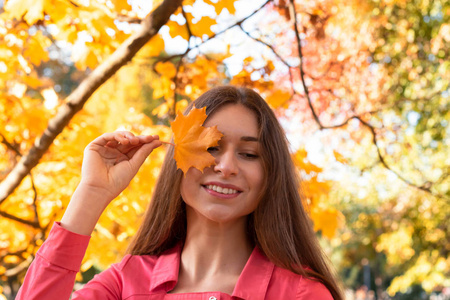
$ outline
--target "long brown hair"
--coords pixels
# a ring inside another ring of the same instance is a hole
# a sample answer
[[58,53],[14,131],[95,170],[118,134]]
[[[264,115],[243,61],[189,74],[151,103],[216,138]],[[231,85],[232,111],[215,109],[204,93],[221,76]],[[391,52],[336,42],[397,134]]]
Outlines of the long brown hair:
[[[343,299],[339,285],[320,246],[312,227],[311,221],[303,207],[299,190],[299,179],[288,148],[288,142],[283,130],[273,112],[259,94],[248,88],[228,86],[212,88],[190,104],[186,111],[190,110],[193,105],[198,108],[206,106],[206,112],[210,117],[215,111],[228,104],[241,104],[254,112],[257,118],[259,127],[259,140],[261,144],[261,155],[265,176],[262,197],[257,208],[248,218],[248,237],[274,264],[323,283],[330,291],[335,300]],[[129,252],[134,255],[158,255],[186,239],[186,209],[180,194],[180,185],[183,173],[177,169],[173,154],[173,147],[169,147],[152,199],[143,222],[129,248]]]

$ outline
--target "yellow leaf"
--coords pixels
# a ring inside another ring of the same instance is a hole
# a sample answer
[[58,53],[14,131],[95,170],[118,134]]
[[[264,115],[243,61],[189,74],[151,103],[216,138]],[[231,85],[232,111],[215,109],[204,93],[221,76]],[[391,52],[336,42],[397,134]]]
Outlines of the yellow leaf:
[[[171,98],[166,101],[151,111],[153,115],[157,115],[159,118],[163,118],[167,116],[168,112],[172,109],[173,105],[173,98]],[[187,100],[184,99],[182,100],[177,101],[176,106],[176,113],[181,112],[185,110],[188,104]]]
[[294,156],[294,159],[297,161],[302,161],[306,159],[307,159],[307,155],[308,155],[307,151],[303,148],[299,148],[296,152]]
[[182,25],[178,24],[178,22],[171,20],[169,20],[166,24],[169,28],[169,33],[172,38],[179,36],[186,40],[189,40],[189,34],[186,25]]
[[253,61],[255,59],[251,56],[246,57],[243,61],[244,65],[247,65]]
[[9,0],[5,5],[5,10],[11,17],[19,20],[23,17],[27,24],[31,25],[40,20],[44,20],[44,8],[45,0]]
[[50,0],[45,7],[45,11],[47,15],[49,15],[51,21],[55,22],[59,29],[62,31],[66,30],[66,26],[67,27],[77,28],[73,23],[73,26],[68,25],[69,22],[72,23],[74,19],[78,17],[77,11],[73,5],[68,1],[64,0]]
[[268,61],[267,63],[267,67],[270,72],[272,72],[275,68],[275,67],[272,61]]
[[10,125],[15,124],[15,126],[11,126],[12,132],[17,133],[23,130],[28,130],[30,136],[34,136],[40,134],[46,127],[46,123],[48,116],[48,111],[40,104],[40,100],[35,99],[31,99],[26,96],[21,97],[22,103],[26,105],[25,109],[16,110],[14,117],[10,119]]
[[291,97],[291,93],[280,90],[277,90],[270,95],[266,97],[266,100],[271,107],[276,108],[282,107],[287,109],[288,103]]
[[246,70],[244,69],[234,76],[230,82],[230,84],[235,85],[241,85],[245,86],[247,85],[251,85],[252,81],[250,76],[252,75]]
[[318,173],[322,171],[322,168],[319,167],[307,161],[307,153],[305,149],[300,149],[293,155],[293,159],[296,166],[301,170],[302,170],[308,174],[312,172]]
[[81,265],[80,269],[83,273],[84,272],[91,268],[94,263],[94,261],[92,260],[88,260],[86,261]]
[[28,58],[29,61],[36,66],[40,66],[41,62],[45,62],[49,60],[48,52],[43,48],[50,46],[51,43],[49,39],[43,35],[41,31],[38,31],[34,36],[29,38],[27,45],[27,47],[23,53],[24,57]]
[[[173,105],[173,98],[171,98],[152,110],[152,114],[158,116],[158,118],[163,118],[167,116],[168,112],[172,109]],[[184,99],[182,100],[177,101],[177,104],[176,113],[184,111],[188,105],[188,100]]]
[[198,21],[194,24],[193,21],[193,17],[191,13],[186,13],[187,20],[189,23],[191,30],[192,34],[201,37],[206,34],[209,37],[213,35],[215,33],[211,30],[211,26],[217,24],[216,20],[207,16],[204,16]]
[[194,107],[186,117],[179,111],[176,118],[171,124],[174,135],[175,150],[174,157],[177,163],[177,167],[185,173],[192,167],[196,168],[201,171],[205,168],[215,164],[215,158],[206,150],[210,147],[217,146],[219,141],[223,135],[220,131],[218,131],[216,126],[206,128],[202,126],[203,123],[207,117],[206,112],[206,107],[199,109]]
[[123,12],[121,11],[124,10],[128,11],[132,9],[132,8],[128,3],[128,1],[124,0],[111,0],[112,4],[113,3],[115,10],[115,11],[119,12]]
[[234,54],[230,53],[230,45],[227,45],[227,51],[224,53],[208,53],[207,57],[212,59],[216,61],[222,61],[226,59],[227,58],[231,57]]
[[22,76],[21,78],[22,82],[23,82],[30,87],[34,89],[35,89],[41,86],[42,85],[42,81],[36,76],[30,75],[26,75],[28,76]]
[[182,99],[182,100],[177,101],[176,106],[176,113],[181,112],[185,110],[188,104],[188,101],[186,99]]
[[164,40],[160,34],[156,34],[139,52],[139,53],[144,55],[145,56],[154,57],[159,56],[161,52],[165,49],[165,45]]
[[314,209],[311,213],[311,217],[314,223],[314,231],[321,231],[323,235],[328,238],[333,238],[337,229],[342,223],[343,219],[343,215],[338,210],[334,209],[325,209],[327,210]]
[[338,152],[334,150],[333,149],[333,153],[336,160],[337,161],[343,164],[346,164],[348,162],[346,158],[341,154]]
[[152,114],[157,116],[160,118],[162,118],[168,114],[169,110],[169,105],[167,101],[164,102],[152,110]]
[[170,99],[173,97],[174,91],[173,89],[174,85],[173,81],[168,77],[166,76],[162,76],[157,80],[152,81],[151,85],[153,89],[153,98],[156,99],[163,97],[165,100]]
[[80,282],[81,280],[82,282],[83,277],[81,273],[82,272],[77,272],[76,277],[76,281]]
[[7,255],[3,257],[3,262],[7,264],[14,264],[19,262],[19,260],[18,256],[14,255]]
[[224,10],[222,9],[227,9],[230,14],[235,14],[236,10],[234,4],[234,2],[237,0],[216,0],[215,3],[210,0],[205,0],[205,3],[209,4],[215,7],[216,14],[218,15]]
[[183,6],[192,6],[195,2],[197,0],[185,0],[181,3],[183,3]]
[[81,55],[79,59],[77,59],[76,66],[81,69],[89,68],[94,69],[98,64],[98,60],[96,55],[91,48],[86,47]]
[[155,67],[156,71],[160,74],[165,76],[169,78],[174,78],[176,74],[176,67],[170,62],[158,62]]
[[225,78],[224,73],[219,71],[220,67],[216,61],[209,59],[203,55],[199,55],[196,60],[192,63],[186,64],[181,66],[179,75],[183,77],[179,80],[182,82],[189,82],[184,88],[186,94],[193,98],[197,98],[211,86],[216,84],[220,84]]
[[321,196],[326,195],[330,192],[331,186],[329,182],[325,181],[317,181],[317,176],[315,176],[307,180],[303,181],[302,183],[302,187],[306,197],[307,197],[312,200],[321,198]]

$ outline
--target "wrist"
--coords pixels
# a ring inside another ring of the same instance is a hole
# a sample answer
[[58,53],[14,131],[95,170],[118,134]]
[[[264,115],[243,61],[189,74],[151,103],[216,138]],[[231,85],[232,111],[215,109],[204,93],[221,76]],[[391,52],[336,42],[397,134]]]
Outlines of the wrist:
[[110,194],[91,187],[87,188],[81,184],[80,184],[75,191],[61,220],[61,226],[66,229],[72,232],[84,235],[90,235],[94,229],[97,222],[103,212],[112,199],[111,198]]

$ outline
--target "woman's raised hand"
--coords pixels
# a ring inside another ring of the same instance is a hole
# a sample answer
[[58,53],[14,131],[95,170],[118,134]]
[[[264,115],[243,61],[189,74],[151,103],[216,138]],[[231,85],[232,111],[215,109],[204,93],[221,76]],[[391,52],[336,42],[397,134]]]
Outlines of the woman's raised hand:
[[73,195],[68,207],[61,221],[62,226],[69,230],[77,233],[89,235],[92,231],[101,214],[108,204],[126,188],[139,169],[151,152],[162,144],[158,136],[135,136],[131,132],[121,131],[105,133],[94,140],[85,148],[82,169],[82,176],[81,181]]
[[82,177],[81,184],[96,190],[108,197],[112,200],[120,194],[128,185],[150,153],[161,144],[158,136],[134,136],[131,132],[118,132],[106,133],[95,139],[85,148],[82,169]]

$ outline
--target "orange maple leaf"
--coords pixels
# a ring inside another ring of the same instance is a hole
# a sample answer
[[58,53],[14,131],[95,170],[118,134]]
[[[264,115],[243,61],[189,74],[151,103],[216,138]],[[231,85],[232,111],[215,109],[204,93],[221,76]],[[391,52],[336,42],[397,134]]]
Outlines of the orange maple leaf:
[[199,109],[193,107],[187,116],[185,116],[180,112],[177,113],[177,117],[171,124],[174,135],[174,142],[175,146],[174,157],[178,168],[182,170],[185,174],[192,167],[196,168],[201,171],[205,168],[215,164],[215,158],[206,150],[210,147],[217,146],[219,141],[223,135],[217,128],[217,126],[207,127],[202,127],[203,123],[207,117],[206,112],[206,107]]

